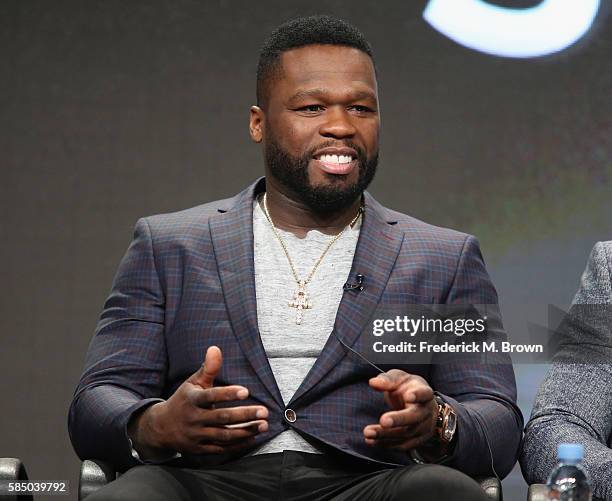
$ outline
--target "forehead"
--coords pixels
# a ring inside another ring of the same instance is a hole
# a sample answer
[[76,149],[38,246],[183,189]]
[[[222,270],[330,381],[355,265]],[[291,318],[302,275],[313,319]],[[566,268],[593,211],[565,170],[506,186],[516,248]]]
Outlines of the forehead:
[[377,86],[374,68],[371,58],[365,53],[355,48],[335,45],[309,45],[284,52],[281,56],[282,75],[278,82],[288,90],[300,87],[311,86],[348,86],[368,89],[376,93]]

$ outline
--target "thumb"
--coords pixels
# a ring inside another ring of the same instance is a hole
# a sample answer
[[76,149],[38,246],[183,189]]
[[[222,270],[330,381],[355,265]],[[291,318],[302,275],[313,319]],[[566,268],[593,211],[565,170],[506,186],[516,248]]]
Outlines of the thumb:
[[191,383],[196,384],[204,388],[212,388],[214,381],[220,371],[222,364],[222,351],[216,346],[210,346],[207,350],[204,362],[197,372],[192,375],[189,379]]

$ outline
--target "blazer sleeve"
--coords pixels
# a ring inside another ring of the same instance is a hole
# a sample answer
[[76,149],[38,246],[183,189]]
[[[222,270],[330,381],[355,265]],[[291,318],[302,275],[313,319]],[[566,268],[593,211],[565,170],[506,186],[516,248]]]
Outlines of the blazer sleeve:
[[132,457],[130,444],[127,434],[127,424],[132,414],[141,408],[161,400],[167,369],[167,358],[164,337],[164,316],[165,300],[156,267],[151,230],[146,219],[140,219],[136,225],[132,242],[121,262],[86,356],[85,367],[71,403],[68,419],[69,434],[76,453],[82,459],[99,459],[109,461],[118,469],[124,470],[138,462]]
[[[516,384],[511,360],[506,353],[488,353],[484,362],[479,354],[478,361],[471,362],[469,357],[451,358],[446,363],[433,365],[430,374],[430,383],[454,409],[457,415],[457,441],[448,464],[471,476],[498,474],[501,479],[511,471],[517,459],[522,435],[523,417],[516,403]],[[447,294],[446,304],[476,305],[480,308],[486,308],[487,322],[487,341],[496,341],[497,345],[506,339],[501,320],[497,294],[486,269],[477,240],[469,235],[465,240],[453,282]]]
[[604,247],[601,243],[595,246],[581,281],[581,285],[559,335],[563,337],[553,363],[540,388],[525,433],[525,440],[520,460],[523,473],[528,483],[543,483],[556,463],[556,451],[558,443],[573,442],[584,444],[585,449],[584,465],[590,475],[594,496],[605,499],[612,499],[612,449],[608,448],[612,435],[612,323],[610,265],[605,256]]

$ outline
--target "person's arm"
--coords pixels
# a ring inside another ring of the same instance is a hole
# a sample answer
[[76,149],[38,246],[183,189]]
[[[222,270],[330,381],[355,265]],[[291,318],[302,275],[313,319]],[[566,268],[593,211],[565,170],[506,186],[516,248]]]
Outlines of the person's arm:
[[166,366],[166,352],[164,338],[164,316],[165,298],[157,272],[150,228],[145,218],[136,223],[133,240],[121,262],[87,353],[84,372],[75,392],[69,413],[69,433],[76,452],[81,459],[92,458],[110,461],[119,468],[124,469],[138,462],[132,455],[127,433],[127,424],[133,414],[154,403],[164,401],[161,397],[165,382]]
[[612,499],[612,450],[607,445],[612,435],[612,304],[610,269],[610,258],[604,245],[600,243],[594,247],[573,304],[560,332],[563,338],[552,367],[540,387],[525,434],[525,439],[521,457],[522,472],[528,483],[544,483],[556,463],[556,451],[558,443],[575,442],[583,444],[585,448],[584,466],[590,474],[594,496],[605,499]]
[[[506,475],[516,462],[523,424],[522,415],[516,405],[516,390],[513,370],[509,357],[502,353],[492,353],[484,364],[481,356],[452,356],[432,364],[427,379],[398,369],[392,369],[369,380],[369,386],[383,393],[390,410],[382,414],[378,423],[371,423],[364,428],[364,437],[367,445],[405,450],[414,459],[415,452],[427,462],[443,462],[471,476],[497,474],[500,478]],[[489,306],[487,310],[488,341],[505,339],[497,304],[497,296],[486,271],[477,243],[473,237],[467,237],[457,267],[454,279],[444,298],[449,304]],[[457,417],[457,428],[451,443],[445,443],[435,437],[438,406],[434,399],[434,390],[442,397],[442,404],[450,405]]]
[[[222,353],[218,347],[208,347],[203,365],[188,378],[169,396],[167,385],[167,356],[164,333],[165,299],[155,260],[153,239],[147,220],[141,219],[136,226],[134,238],[120,266],[87,355],[84,373],[78,386],[69,412],[69,433],[75,449],[81,459],[98,459],[110,461],[119,471],[144,462],[162,462],[174,458],[177,452],[192,454],[220,454],[237,451],[253,445],[256,434],[267,431],[267,409],[259,405],[239,405],[226,407],[227,403],[244,401],[249,395],[248,388],[238,385],[213,386],[222,364]],[[223,404],[221,408],[215,408],[215,404]]]
[[[487,354],[489,363],[469,363],[467,357],[459,358],[454,364],[452,358],[446,363],[432,366],[429,383],[457,413],[457,429],[453,452],[447,463],[471,476],[497,474],[501,479],[510,472],[516,462],[522,434],[523,417],[516,404],[516,384],[511,360],[508,355],[500,352]],[[453,283],[449,289],[446,300],[446,304],[487,305],[487,334],[489,342],[494,339],[498,342],[506,339],[498,306],[498,297],[487,271],[476,239],[469,235],[465,241]],[[493,462],[495,473],[491,467]]]
[[585,364],[563,364],[554,364],[547,375],[539,390],[531,416],[525,432],[525,439],[521,456],[521,465],[524,477],[528,483],[545,483],[548,476],[557,463],[556,452],[559,443],[579,443],[584,445],[585,453],[583,463],[591,478],[594,496],[604,499],[612,499],[612,450],[605,445],[612,432],[612,374],[609,369]]

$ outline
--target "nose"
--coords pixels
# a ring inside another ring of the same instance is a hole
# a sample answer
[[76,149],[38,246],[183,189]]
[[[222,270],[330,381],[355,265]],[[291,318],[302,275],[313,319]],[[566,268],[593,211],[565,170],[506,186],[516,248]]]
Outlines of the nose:
[[351,137],[355,135],[356,129],[352,123],[350,114],[345,109],[336,107],[330,107],[325,115],[325,121],[321,124],[319,132],[321,136],[339,138]]

